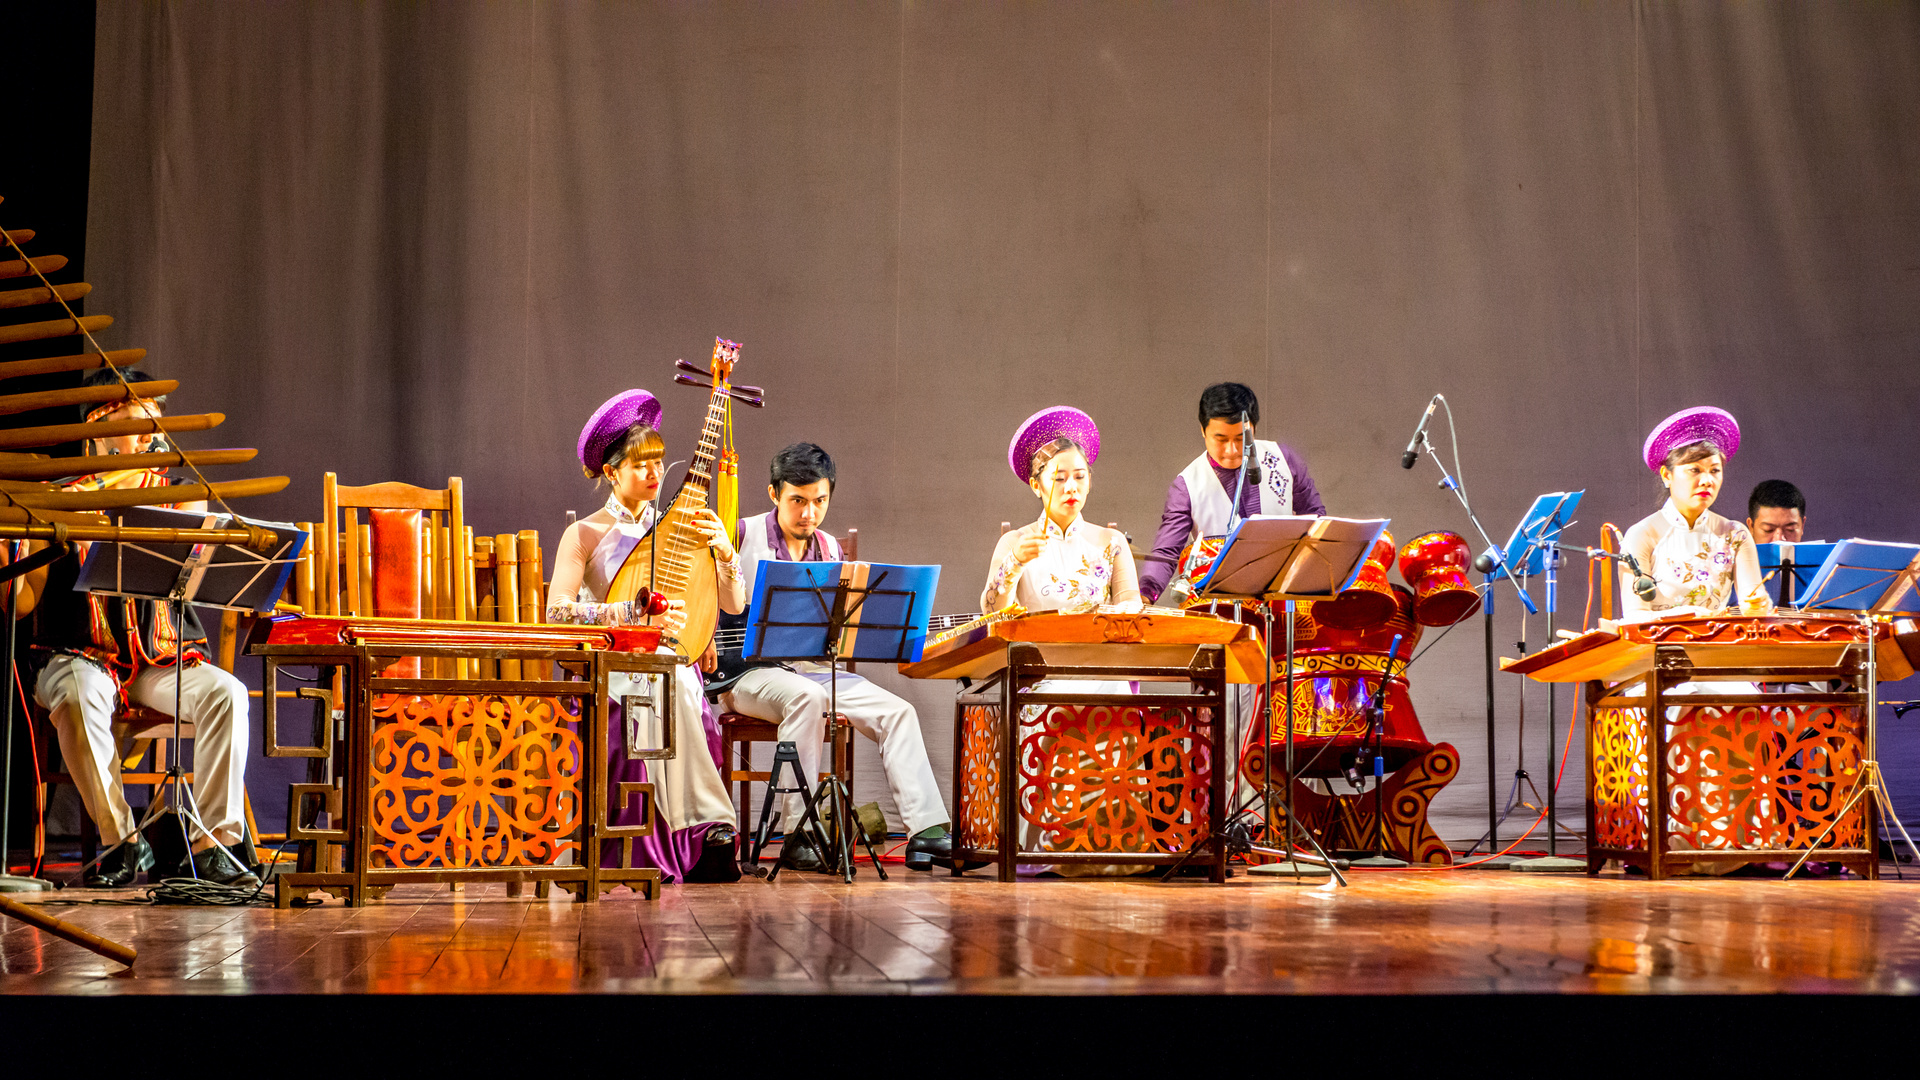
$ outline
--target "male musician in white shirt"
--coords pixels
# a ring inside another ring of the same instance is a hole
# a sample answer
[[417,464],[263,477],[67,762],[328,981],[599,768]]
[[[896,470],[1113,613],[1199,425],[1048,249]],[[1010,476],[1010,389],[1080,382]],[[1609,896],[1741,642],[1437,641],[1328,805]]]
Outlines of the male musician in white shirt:
[[[878,745],[882,766],[907,834],[906,865],[915,871],[951,865],[950,819],[928,760],[916,711],[909,703],[861,677],[841,671],[836,682],[837,706],[855,729]],[[761,561],[837,561],[842,557],[838,541],[820,528],[829,506],[836,475],[835,465],[823,449],[809,442],[783,448],[772,460],[768,493],[775,511],[739,521],[736,546],[750,599]],[[778,739],[795,744],[805,782],[811,784],[819,776],[825,713],[829,710],[828,665],[803,663],[750,667],[719,699],[726,710],[778,723]],[[803,807],[798,796],[789,796],[781,813],[786,832],[781,865],[804,870],[827,868],[823,856],[796,831]]]

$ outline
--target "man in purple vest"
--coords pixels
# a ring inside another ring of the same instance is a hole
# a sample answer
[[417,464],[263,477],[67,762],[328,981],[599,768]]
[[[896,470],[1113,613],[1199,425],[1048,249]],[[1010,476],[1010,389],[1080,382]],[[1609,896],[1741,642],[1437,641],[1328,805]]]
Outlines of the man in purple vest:
[[[1170,487],[1152,552],[1140,577],[1141,596],[1150,603],[1157,601],[1173,579],[1182,550],[1198,538],[1225,535],[1233,518],[1255,515],[1326,514],[1325,507],[1301,457],[1290,447],[1252,437],[1260,421],[1260,407],[1254,392],[1243,384],[1228,382],[1209,385],[1200,397],[1198,413],[1205,451],[1186,467]],[[1243,452],[1250,439],[1259,473],[1242,483]],[[1240,491],[1239,515],[1231,513],[1233,491]]]

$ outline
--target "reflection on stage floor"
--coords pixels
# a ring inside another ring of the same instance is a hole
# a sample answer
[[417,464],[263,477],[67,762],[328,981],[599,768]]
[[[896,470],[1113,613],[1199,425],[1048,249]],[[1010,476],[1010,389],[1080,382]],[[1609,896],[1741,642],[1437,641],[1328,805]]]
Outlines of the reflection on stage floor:
[[883,884],[866,871],[852,887],[819,875],[784,873],[777,882],[667,888],[657,904],[621,892],[594,904],[506,895],[505,885],[398,886],[386,900],[354,910],[335,902],[305,909],[137,907],[74,903],[103,895],[75,890],[33,897],[61,917],[141,950],[132,975],[109,979],[118,966],[20,923],[0,922],[0,992],[41,994],[501,992],[832,993],[1622,993],[1913,992],[1920,987],[1920,876],[1910,866],[1902,883],[1888,865],[1885,880],[1686,879],[1656,883],[1620,876],[1529,876],[1503,872],[1359,873],[1352,888],[1236,877],[1226,885],[1107,880],[1000,882],[896,872]]

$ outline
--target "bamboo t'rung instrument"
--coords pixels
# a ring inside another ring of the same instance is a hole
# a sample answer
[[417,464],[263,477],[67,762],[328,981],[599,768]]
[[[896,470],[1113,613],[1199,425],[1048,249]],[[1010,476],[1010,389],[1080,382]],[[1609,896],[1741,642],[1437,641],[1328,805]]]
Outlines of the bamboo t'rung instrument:
[[[90,294],[91,286],[83,282],[54,284],[45,277],[68,264],[63,255],[28,256],[22,246],[35,235],[30,229],[8,229],[0,239],[0,279],[19,279],[0,291],[0,314],[16,317],[0,322],[0,345],[82,336],[83,347],[70,355],[0,362],[0,417],[52,408],[94,409],[117,402],[136,402],[175,392],[178,382],[163,380],[6,393],[4,384],[15,379],[130,365],[144,358],[144,349],[100,350],[90,335],[112,324],[110,315],[84,315],[72,306]],[[195,473],[207,466],[248,462],[258,453],[249,448],[49,458],[36,454],[0,453],[0,538],[25,535],[20,526],[58,520],[74,525],[105,524],[100,512],[129,507],[228,499],[279,492],[289,484],[288,477],[263,477],[217,482],[195,474],[193,482],[150,487],[69,490],[59,482],[99,473],[182,467]],[[120,436],[209,430],[225,421],[222,413],[165,416],[142,416],[0,429],[0,451],[19,451]]]

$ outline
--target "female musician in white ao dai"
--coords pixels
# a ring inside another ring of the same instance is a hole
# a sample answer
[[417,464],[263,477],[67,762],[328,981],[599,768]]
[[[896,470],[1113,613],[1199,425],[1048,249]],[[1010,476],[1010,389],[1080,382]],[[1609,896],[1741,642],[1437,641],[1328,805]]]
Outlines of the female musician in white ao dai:
[[[1080,410],[1059,405],[1036,413],[1021,425],[1009,449],[1009,464],[1017,478],[1028,485],[1043,507],[1037,521],[1003,534],[997,545],[981,600],[982,611],[993,612],[1015,602],[1030,612],[1083,613],[1103,606],[1139,611],[1141,601],[1135,568],[1125,534],[1084,521],[1082,515],[1091,487],[1091,466],[1099,454],[1099,432],[1092,419]],[[1127,681],[1045,680],[1035,686],[1037,691],[1127,695],[1135,690]],[[1070,875],[1127,875],[1147,872],[1148,866],[1076,863],[1022,868],[1023,872],[1053,871]],[[1019,842],[1027,851],[1046,848],[1044,832],[1022,813]],[[1020,716],[1019,735],[1023,743],[1040,732],[1040,707],[1028,706]]]
[[[653,763],[627,755],[639,732],[630,733],[620,701],[629,692],[646,696],[646,687],[635,687],[649,677],[614,673],[609,676],[608,786],[610,822],[617,825],[639,824],[638,808],[619,801],[619,783],[654,781],[657,812],[655,834],[635,841],[635,864],[658,867],[671,881],[738,881],[734,851],[737,817],[710,744],[702,680],[689,662],[674,668],[675,757]],[[664,477],[664,445],[658,433],[662,407],[646,390],[628,390],[604,403],[583,428],[577,450],[585,472],[606,482],[612,490],[603,508],[569,526],[559,544],[548,596],[547,621],[615,626],[656,622],[632,602],[605,602],[613,579],[637,544],[645,542],[658,517],[651,503]],[[704,510],[694,525],[706,534],[718,566],[719,606],[732,614],[744,610],[745,598],[733,545],[716,514]],[[685,626],[684,603],[677,601],[657,621],[670,634]],[[675,650],[664,645],[657,652],[670,655]]]

